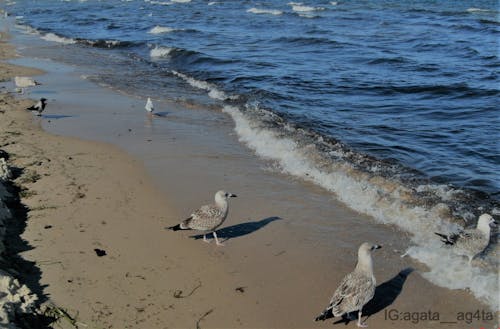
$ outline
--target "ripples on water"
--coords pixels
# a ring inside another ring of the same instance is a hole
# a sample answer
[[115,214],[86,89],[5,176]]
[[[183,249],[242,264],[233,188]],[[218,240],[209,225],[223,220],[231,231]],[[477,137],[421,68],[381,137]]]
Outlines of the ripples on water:
[[391,158],[419,171],[434,181],[495,193],[499,192],[498,166],[499,158],[496,142],[498,116],[496,101],[499,95],[497,74],[499,62],[497,54],[499,30],[498,14],[495,1],[459,1],[452,4],[418,1],[409,4],[392,1],[355,1],[345,2],[310,1],[306,3],[280,2],[262,4],[251,1],[210,2],[194,0],[181,2],[159,1],[73,1],[59,2],[19,1],[11,8],[23,21],[41,31],[97,47],[120,49],[160,68],[177,71],[201,81],[212,82],[227,93],[243,95],[296,124],[344,142],[355,150],[381,158]]

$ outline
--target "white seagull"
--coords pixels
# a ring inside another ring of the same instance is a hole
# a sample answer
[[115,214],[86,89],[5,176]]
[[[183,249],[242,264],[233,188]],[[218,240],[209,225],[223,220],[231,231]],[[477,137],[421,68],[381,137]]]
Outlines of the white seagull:
[[38,102],[31,106],[25,109],[33,112],[37,112],[36,113],[37,116],[41,116],[41,113],[44,111],[46,104],[47,99],[43,98],[41,98]]
[[145,108],[148,113],[153,113],[154,109],[153,104],[150,98],[148,97],[145,107]]
[[228,199],[237,195],[220,190],[215,195],[215,204],[208,205],[204,205],[194,212],[192,213],[190,217],[184,220],[180,224],[167,228],[174,231],[181,230],[187,230],[191,229],[195,230],[204,231],[203,240],[206,242],[211,242],[206,239],[206,234],[213,233],[217,245],[223,245],[218,239],[215,230],[226,220],[228,213]]
[[358,261],[354,271],[345,276],[334,293],[327,308],[314,320],[316,321],[325,320],[332,315],[335,317],[344,315],[358,310],[358,316],[357,327],[367,327],[366,323],[361,323],[362,311],[363,306],[369,302],[374,296],[376,285],[376,280],[373,273],[373,268],[371,252],[382,247],[378,245],[373,245],[366,242],[359,247],[358,254]]
[[24,77],[16,76],[14,79],[16,86],[16,87],[23,88],[40,85],[40,83],[30,77]]
[[454,233],[448,234],[448,235],[436,232],[435,234],[441,237],[445,245],[451,245],[455,253],[459,255],[466,255],[469,259],[469,265],[470,265],[474,257],[483,251],[488,246],[490,238],[490,225],[495,225],[495,222],[492,216],[488,214],[482,214],[478,220],[477,227],[474,229],[468,229]]
[[41,84],[33,79],[34,78],[28,77],[24,77],[16,76],[14,79],[16,87],[16,91],[22,94],[24,94],[24,90],[25,88],[39,85]]

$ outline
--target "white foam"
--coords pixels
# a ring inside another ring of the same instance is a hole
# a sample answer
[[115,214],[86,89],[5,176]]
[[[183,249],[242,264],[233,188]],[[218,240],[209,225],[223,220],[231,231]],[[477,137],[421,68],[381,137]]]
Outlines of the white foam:
[[[445,220],[448,207],[441,203],[430,209],[418,206],[409,206],[407,200],[410,190],[394,182],[356,170],[346,162],[326,163],[314,144],[302,145],[280,132],[263,127],[259,121],[255,121],[246,116],[235,106],[224,106],[223,111],[231,116],[235,123],[235,128],[240,140],[262,158],[273,161],[281,172],[299,177],[316,184],[335,194],[338,199],[356,211],[371,215],[380,223],[397,225],[401,229],[412,234],[412,243],[417,246],[410,248],[409,254],[432,268],[425,276],[433,283],[452,289],[469,289],[477,298],[486,302],[493,308],[497,307],[493,294],[497,291],[493,276],[487,272],[481,274],[486,283],[475,279],[470,281],[479,269],[469,267],[461,260],[457,263],[457,257],[448,257],[448,251],[441,249],[440,239],[432,239],[434,232],[450,232],[458,229],[457,225]],[[439,259],[430,258],[433,254],[439,255]],[[443,284],[451,278],[453,282]]]
[[254,7],[247,10],[247,12],[255,14],[263,14],[278,15],[282,15],[283,12],[279,10],[265,9],[259,9]]
[[431,282],[439,286],[454,289],[469,290],[478,299],[486,303],[494,310],[499,310],[498,292],[499,290],[498,273],[494,271],[489,271],[477,265],[470,266],[466,258],[455,255],[450,249],[445,247],[439,242],[429,239],[426,244],[414,245],[407,250],[407,254],[413,258],[425,264],[429,267],[429,271],[422,274],[422,276]]
[[315,9],[314,7],[299,5],[292,5],[292,10],[296,12],[303,12],[314,11]]
[[219,3],[215,1],[211,1],[213,2],[209,2],[208,5],[211,6]]
[[156,47],[150,50],[150,57],[153,58],[157,58],[168,57],[168,56],[174,49],[175,48],[157,46]]
[[60,43],[65,44],[75,44],[76,42],[74,39],[63,37],[57,35],[53,33],[48,33],[46,34],[41,36],[41,38],[48,41]]
[[449,201],[454,199],[458,194],[462,193],[462,191],[449,187],[451,186],[440,184],[427,184],[425,185],[419,185],[416,189],[417,192],[429,192],[436,195],[444,201]]
[[178,3],[188,3],[192,1],[190,0],[171,0],[171,2]]
[[172,71],[174,75],[175,75],[181,78],[192,86],[196,88],[208,91],[208,96],[211,98],[221,100],[233,99],[237,99],[237,96],[229,96],[224,92],[220,90],[214,85],[205,81],[201,81],[176,71]]
[[332,1],[329,3],[333,6],[339,5],[338,4],[338,2],[334,1]]
[[470,13],[481,12],[494,12],[493,10],[477,8],[471,7],[473,8],[468,8],[466,11]]
[[156,1],[145,0],[145,2],[152,3],[150,4],[163,5],[171,5],[174,3],[170,2]]
[[156,34],[169,33],[174,31],[174,29],[169,27],[165,27],[157,25],[151,29],[147,32],[151,34]]
[[326,9],[322,7],[316,7],[306,6],[300,3],[288,3],[292,6],[292,10],[296,12],[302,13],[307,12],[320,11]]

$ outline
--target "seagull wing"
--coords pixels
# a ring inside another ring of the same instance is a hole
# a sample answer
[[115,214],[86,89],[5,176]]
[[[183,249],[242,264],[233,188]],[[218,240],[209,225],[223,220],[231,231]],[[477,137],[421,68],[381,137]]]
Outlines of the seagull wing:
[[462,251],[466,254],[472,255],[476,255],[484,250],[488,244],[489,240],[489,236],[487,236],[483,233],[476,229],[472,229],[470,230],[466,230],[460,233],[457,238],[455,244],[455,248]]
[[334,316],[339,316],[343,314],[359,310],[370,300],[373,298],[375,290],[375,282],[373,278],[361,273],[355,271],[347,275],[342,281],[329,302]]
[[190,218],[189,227],[193,229],[199,230],[206,231],[212,230],[219,226],[223,219],[222,216],[222,212],[219,208],[214,205],[204,205],[197,210],[191,214]]

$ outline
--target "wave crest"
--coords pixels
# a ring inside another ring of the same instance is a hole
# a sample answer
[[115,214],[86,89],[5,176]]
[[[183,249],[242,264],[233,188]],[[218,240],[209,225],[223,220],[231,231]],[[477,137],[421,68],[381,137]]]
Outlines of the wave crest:
[[175,48],[157,46],[150,50],[150,57],[153,58],[164,58],[169,56]]
[[77,41],[71,38],[67,38],[53,33],[48,33],[41,35],[41,38],[47,41],[55,42],[65,44],[73,44],[77,43]]
[[279,10],[267,9],[261,9],[253,7],[253,8],[248,9],[247,12],[255,14],[263,14],[278,15],[282,15],[283,13],[283,12]]
[[233,96],[229,96],[223,91],[217,88],[215,85],[205,81],[198,80],[194,78],[179,72],[173,71],[174,75],[181,78],[193,87],[207,91],[210,98],[224,101],[225,100],[235,99],[238,97]]
[[152,28],[147,32],[151,34],[156,34],[169,33],[175,31],[175,29],[169,27],[165,27],[157,25],[156,26]]

